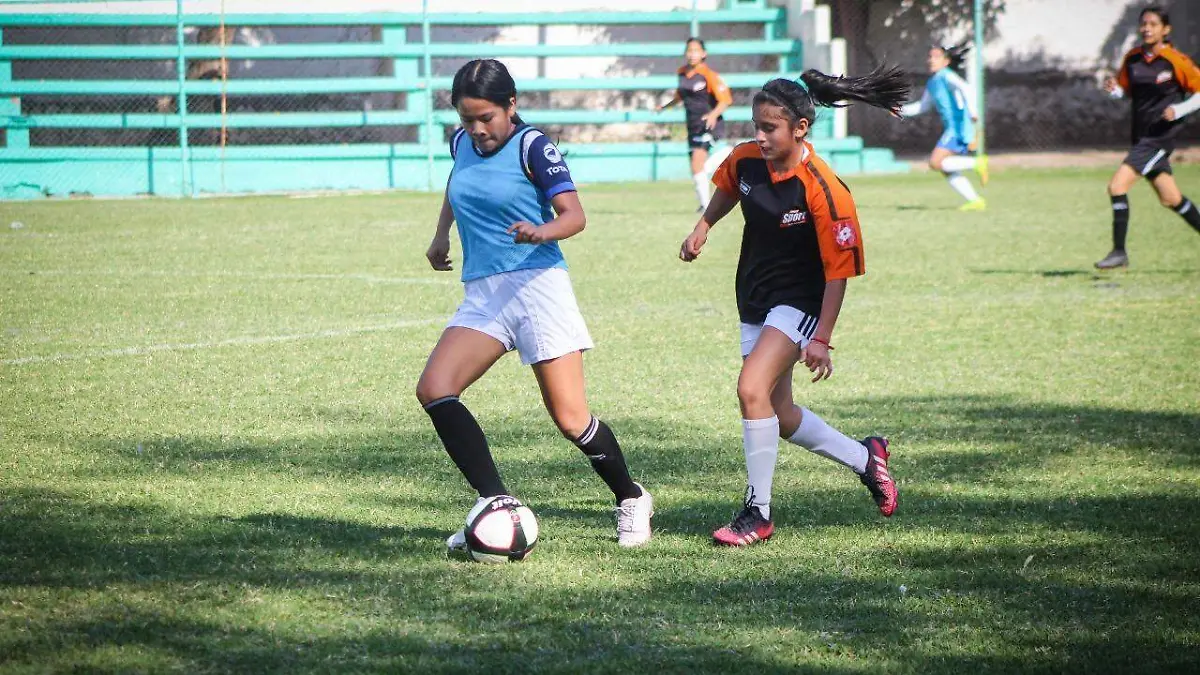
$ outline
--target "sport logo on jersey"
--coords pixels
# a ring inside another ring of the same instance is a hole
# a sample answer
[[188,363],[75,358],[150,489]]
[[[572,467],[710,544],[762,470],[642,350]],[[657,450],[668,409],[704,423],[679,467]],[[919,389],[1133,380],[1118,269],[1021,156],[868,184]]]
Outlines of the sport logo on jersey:
[[807,223],[808,213],[799,209],[793,209],[784,213],[781,219],[780,226],[781,229],[790,227],[796,224],[802,224]]
[[704,81],[694,83],[693,88],[693,92],[699,92],[705,90],[707,87],[707,83]]
[[1156,77],[1156,84],[1162,84],[1169,81],[1174,77],[1172,71],[1167,70],[1159,73]]
[[838,246],[843,249],[849,249],[857,246],[857,236],[852,221],[845,220],[834,223],[834,228],[835,240]]
[[561,162],[562,158],[561,154],[555,146],[551,144],[547,144],[543,150],[544,157],[549,161],[553,163],[557,163]]
[[738,187],[740,192],[744,195],[749,195],[751,189],[749,185],[743,180],[739,180],[739,184]]

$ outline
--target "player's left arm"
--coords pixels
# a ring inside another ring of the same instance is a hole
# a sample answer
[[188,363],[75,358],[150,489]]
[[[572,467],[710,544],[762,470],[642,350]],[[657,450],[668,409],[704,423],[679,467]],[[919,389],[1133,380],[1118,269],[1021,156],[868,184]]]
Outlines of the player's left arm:
[[947,72],[946,79],[947,83],[962,96],[966,106],[968,114],[973,121],[978,119],[978,108],[974,88],[963,78],[951,70]]
[[712,111],[705,115],[706,125],[710,128],[715,126],[718,119],[732,104],[732,96],[729,87],[719,75],[710,69],[705,69],[704,74],[710,94],[714,97],[716,104]]
[[1164,110],[1163,117],[1169,121],[1179,119],[1200,109],[1200,69],[1185,55],[1181,53],[1175,53],[1168,58],[1174,69],[1176,79],[1184,90],[1190,93],[1189,97],[1182,101],[1169,106]]
[[524,165],[534,186],[548,199],[556,214],[555,218],[541,225],[535,225],[524,221],[513,224],[508,230],[516,242],[536,244],[570,238],[585,229],[586,216],[568,168],[559,150],[544,134],[539,134],[523,151]]
[[844,298],[848,279],[865,273],[862,238],[854,201],[848,189],[836,175],[818,160],[810,165],[809,177],[805,182],[826,281],[821,311],[812,341],[805,350],[803,357],[811,372],[815,373],[814,381],[827,378],[832,371],[829,347]]

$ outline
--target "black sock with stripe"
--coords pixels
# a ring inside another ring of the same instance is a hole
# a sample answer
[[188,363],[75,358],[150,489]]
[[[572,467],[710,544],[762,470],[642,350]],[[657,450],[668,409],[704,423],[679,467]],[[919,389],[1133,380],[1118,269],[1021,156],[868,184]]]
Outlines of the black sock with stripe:
[[1129,220],[1129,204],[1127,195],[1114,195],[1110,197],[1112,206],[1113,218],[1113,246],[1114,250],[1125,251],[1125,246]]
[[1182,217],[1198,232],[1200,232],[1200,211],[1191,200],[1184,196],[1180,204],[1172,209]]
[[468,482],[482,497],[488,497],[507,494],[489,449],[486,438],[474,417],[458,398],[451,396],[431,402],[425,408],[447,452]]
[[627,499],[640,497],[642,492],[630,477],[626,463],[616,437],[607,425],[593,416],[585,430],[574,443],[588,458],[594,470],[604,481],[612,491],[618,503]]

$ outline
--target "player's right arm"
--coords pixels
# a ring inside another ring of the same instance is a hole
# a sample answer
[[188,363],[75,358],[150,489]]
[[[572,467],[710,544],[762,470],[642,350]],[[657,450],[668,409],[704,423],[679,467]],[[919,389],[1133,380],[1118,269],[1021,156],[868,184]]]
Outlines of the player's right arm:
[[736,174],[737,161],[747,152],[756,152],[758,148],[751,143],[744,143],[735,147],[716,170],[712,179],[716,187],[708,206],[692,231],[681,246],[679,257],[685,262],[691,262],[698,257],[707,239],[707,234],[716,223],[731,211],[739,200],[738,178]]
[[1125,55],[1122,59],[1116,77],[1109,76],[1105,80],[1103,86],[1104,90],[1109,93],[1112,98],[1117,99],[1123,98],[1130,85],[1126,64],[1131,52]]
[[903,105],[900,112],[902,117],[912,117],[926,112],[932,108],[932,98],[927,88],[920,100]]
[[[448,193],[450,181],[453,177],[453,167],[447,181],[447,185],[438,219],[437,227],[430,245],[425,255],[435,271],[453,271],[452,262],[449,257],[450,246],[449,233],[454,221],[454,214],[449,199]],[[450,143],[452,159],[456,157],[457,146],[460,139],[465,136],[465,131],[460,130],[454,134]]]
[[677,90],[676,90],[671,100],[657,108],[659,112],[678,104],[682,101],[682,98]]

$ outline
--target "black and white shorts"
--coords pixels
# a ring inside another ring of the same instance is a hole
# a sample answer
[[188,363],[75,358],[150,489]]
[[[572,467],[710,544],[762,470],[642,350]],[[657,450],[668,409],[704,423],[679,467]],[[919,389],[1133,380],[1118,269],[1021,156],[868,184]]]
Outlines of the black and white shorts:
[[747,357],[751,352],[756,344],[765,326],[769,326],[778,330],[783,333],[802,349],[806,347],[815,332],[818,321],[818,317],[810,315],[794,307],[783,305],[779,305],[771,309],[763,324],[740,323],[741,343],[741,350],[743,358]]
[[1169,159],[1174,149],[1173,144],[1160,139],[1144,138],[1135,144],[1123,161],[1141,175],[1151,180],[1163,173],[1172,174],[1172,170]]
[[707,128],[703,119],[688,120],[688,143],[689,151],[698,149],[702,149],[706,151],[710,150],[713,144],[722,137],[724,130],[724,120],[718,120],[717,124],[711,129]]

